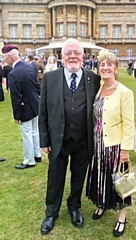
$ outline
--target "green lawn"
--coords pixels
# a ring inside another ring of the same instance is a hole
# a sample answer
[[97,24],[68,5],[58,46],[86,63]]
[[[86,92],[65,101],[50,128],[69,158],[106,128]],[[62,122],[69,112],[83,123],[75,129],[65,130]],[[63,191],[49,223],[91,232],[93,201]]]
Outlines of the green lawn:
[[[10,101],[9,93],[5,93],[6,102],[0,103],[0,157],[5,157],[6,161],[0,163],[0,240],[39,240],[43,239],[52,240],[110,240],[115,239],[111,234],[117,219],[118,213],[113,211],[107,211],[103,216],[101,220],[96,221],[92,220],[91,216],[95,208],[95,206],[85,198],[85,186],[82,196],[82,207],[81,211],[85,219],[85,223],[83,229],[77,229],[72,226],[70,222],[70,217],[67,212],[66,201],[69,191],[70,174],[68,170],[65,190],[61,209],[60,216],[57,220],[53,230],[48,236],[41,236],[40,231],[41,223],[44,217],[45,205],[44,206],[47,175],[48,163],[47,157],[43,154],[43,162],[38,164],[34,168],[23,170],[16,170],[14,165],[21,163],[23,158],[21,138],[19,126],[14,123]],[[120,239],[125,240],[136,240],[136,226],[135,222],[136,216],[136,194],[133,197],[133,206],[127,209],[127,214],[128,222],[124,236]],[[127,75],[126,69],[119,69],[119,80],[135,92],[135,109],[136,107],[136,82],[134,82],[133,77]],[[134,166],[136,163],[136,157],[135,153],[131,152],[131,159]]]

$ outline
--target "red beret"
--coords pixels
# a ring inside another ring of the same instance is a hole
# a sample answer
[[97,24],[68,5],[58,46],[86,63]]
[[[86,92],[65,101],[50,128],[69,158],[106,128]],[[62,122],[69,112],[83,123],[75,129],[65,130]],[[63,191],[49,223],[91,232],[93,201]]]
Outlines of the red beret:
[[3,50],[1,50],[3,54],[6,53],[10,52],[12,49],[17,49],[18,51],[18,47],[11,45],[6,45],[1,49]]

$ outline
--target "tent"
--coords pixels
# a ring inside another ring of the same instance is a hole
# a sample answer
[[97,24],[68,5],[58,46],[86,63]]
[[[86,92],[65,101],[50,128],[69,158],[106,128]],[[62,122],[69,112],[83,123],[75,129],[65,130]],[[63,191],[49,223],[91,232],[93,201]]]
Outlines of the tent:
[[[35,49],[36,50],[32,50],[30,51],[35,51],[39,53],[40,52],[44,52],[54,49],[61,49],[64,43],[65,42],[55,42],[53,43],[49,43],[51,44]],[[82,45],[84,49],[93,49],[93,51],[99,52],[99,51],[104,48],[101,47],[88,42],[81,42]]]

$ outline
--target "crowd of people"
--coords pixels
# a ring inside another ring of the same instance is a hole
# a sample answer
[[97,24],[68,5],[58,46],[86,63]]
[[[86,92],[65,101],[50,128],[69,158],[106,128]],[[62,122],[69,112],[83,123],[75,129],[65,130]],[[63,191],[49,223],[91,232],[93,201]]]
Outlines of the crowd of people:
[[131,58],[128,62],[128,66],[127,69],[128,75],[132,75],[133,73],[133,77],[135,81],[136,79],[136,58],[132,59]]
[[[66,174],[69,160],[71,174],[70,187],[70,191],[67,201],[68,214],[70,215],[72,225],[77,228],[83,227],[84,223],[84,219],[80,211],[81,205],[81,197],[85,179],[87,173],[86,196],[91,202],[96,205],[96,209],[92,215],[93,220],[99,220],[108,209],[119,210],[119,214],[113,232],[114,237],[121,237],[124,233],[127,221],[125,210],[126,207],[132,205],[131,196],[123,199],[116,193],[112,180],[112,174],[116,172],[120,161],[125,169],[129,160],[129,150],[133,150],[134,126],[134,99],[133,92],[118,81],[117,75],[119,66],[118,62],[114,54],[105,49],[100,51],[97,62],[98,74],[83,67],[84,50],[80,42],[75,39],[67,39],[62,48],[61,59],[63,67],[58,68],[55,57],[49,58],[45,72],[43,67],[39,68],[33,56],[28,56],[25,62],[20,61],[19,52],[17,46],[4,46],[2,50],[4,62],[13,69],[8,74],[10,85],[10,93],[15,123],[20,125],[23,146],[24,158],[23,162],[15,167],[18,169],[24,169],[34,167],[37,162],[42,162],[40,147],[48,156],[49,162],[47,185],[45,217],[41,226],[41,234],[46,235],[54,228],[55,222],[59,216],[65,184]],[[40,78],[38,73],[42,73]]]

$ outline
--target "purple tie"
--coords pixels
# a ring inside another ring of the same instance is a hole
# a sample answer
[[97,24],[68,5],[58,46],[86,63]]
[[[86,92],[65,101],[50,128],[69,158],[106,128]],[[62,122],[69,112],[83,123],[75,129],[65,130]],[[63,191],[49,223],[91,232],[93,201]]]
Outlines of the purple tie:
[[70,90],[73,96],[74,92],[75,94],[76,88],[76,79],[77,75],[78,74],[74,73],[72,75],[71,73],[71,78],[72,78],[70,86]]

